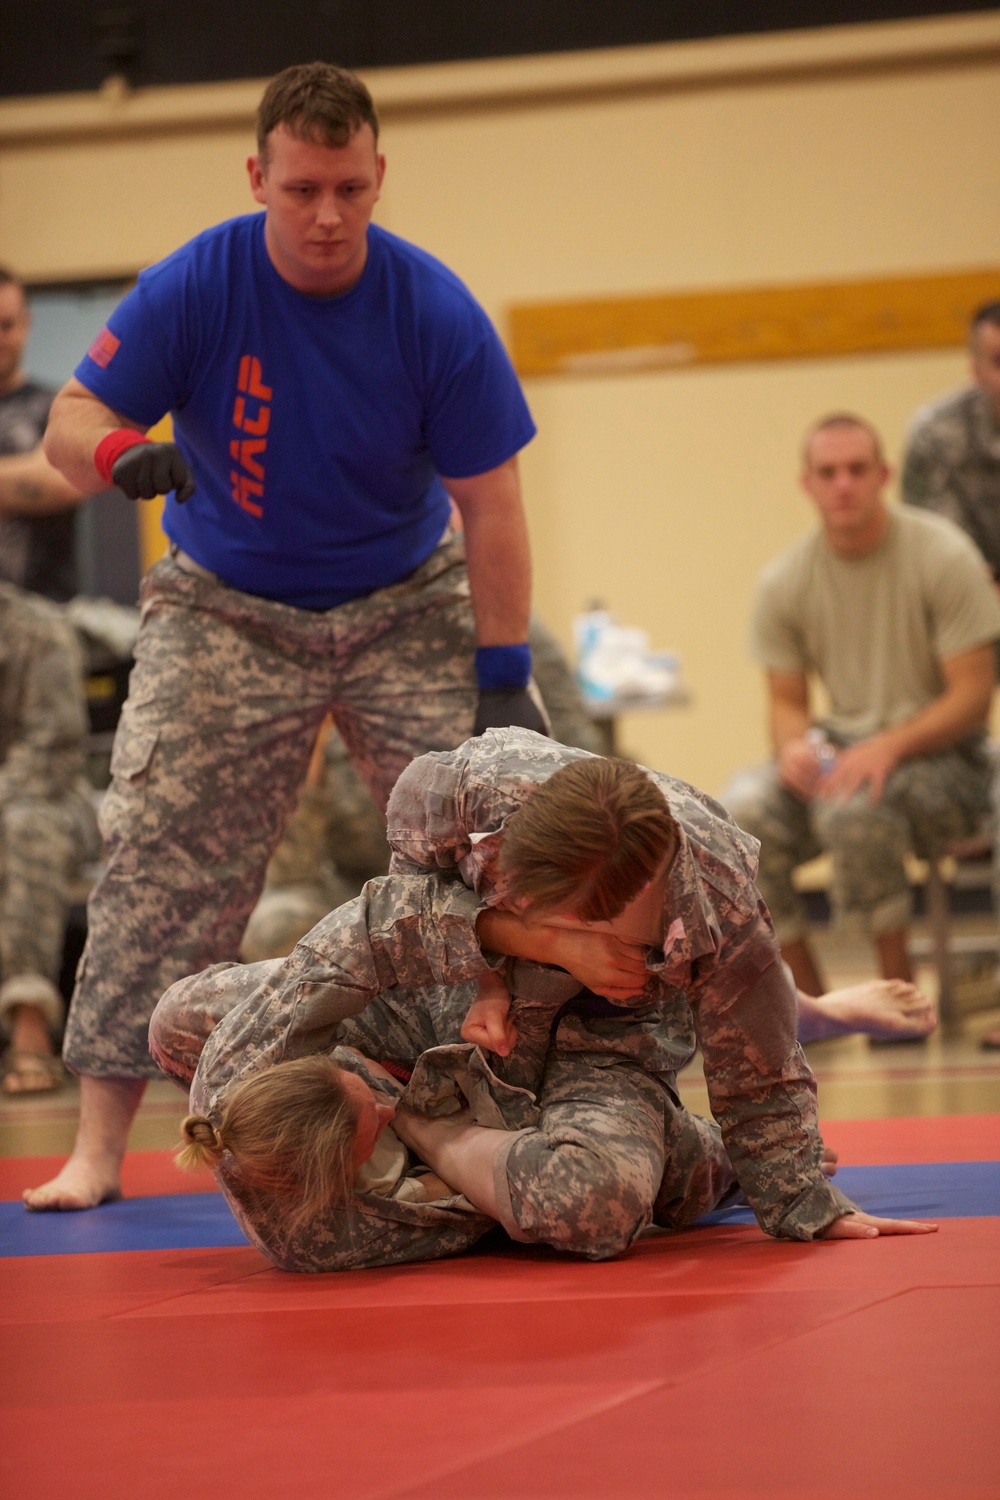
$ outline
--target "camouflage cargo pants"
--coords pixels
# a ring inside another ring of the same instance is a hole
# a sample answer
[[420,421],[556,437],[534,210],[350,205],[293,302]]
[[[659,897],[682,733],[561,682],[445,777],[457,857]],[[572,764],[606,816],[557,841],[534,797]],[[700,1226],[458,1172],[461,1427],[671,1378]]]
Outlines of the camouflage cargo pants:
[[801,939],[807,931],[803,905],[791,882],[795,867],[828,850],[833,862],[831,902],[837,917],[860,919],[876,934],[906,927],[912,910],[903,860],[908,851],[924,856],[940,851],[949,841],[971,835],[989,814],[991,767],[983,748],[968,746],[902,762],[889,777],[882,800],[873,805],[866,790],[843,801],[816,799],[807,803],[780,785],[773,763],[739,773],[722,796],[738,825],[761,841],[758,886],[782,943]]
[[330,711],[350,754],[380,807],[408,761],[427,750],[453,748],[471,734],[476,700],[473,623],[461,540],[448,538],[407,580],[329,611],[311,612],[246,594],[185,571],[170,558],[157,563],[142,583],[142,621],[129,691],[112,758],[113,782],[102,809],[101,827],[108,849],[108,868],[90,900],[88,939],[67,1028],[64,1058],[73,1071],[104,1077],[156,1076],[146,1043],[150,1014],[163,991],[177,979],[237,954],[244,926],[260,892],[266,866],[295,805],[320,723]]
[[[682,1228],[713,1209],[736,1183],[718,1126],[683,1109],[674,1089],[672,1076],[647,1071],[633,1056],[644,1040],[644,1028],[629,1017],[593,1028],[587,1015],[572,1009],[561,1017],[561,973],[552,976],[551,999],[544,998],[549,976],[523,964],[515,970],[536,992],[535,999],[516,992],[509,1013],[518,1030],[517,1045],[509,1057],[487,1056],[494,1083],[470,1082],[457,1056],[475,1051],[466,1045],[425,1054],[402,1099],[418,1113],[443,1114],[442,1099],[453,1093],[455,1077],[480,1124],[503,1125],[513,1133],[495,1161],[494,1174],[502,1225],[513,1238],[600,1260],[622,1253],[649,1224]],[[404,1061],[445,1035],[458,1041],[460,1025],[476,991],[472,985],[453,989],[427,988],[425,1006],[400,1005],[394,995],[384,995],[340,1027],[339,1040],[374,1058]],[[536,1109],[526,1112],[524,1100],[535,1095]],[[433,1081],[438,1071],[442,1075],[440,1092]]]
[[514,1239],[546,1244],[596,1261],[622,1253],[650,1223],[672,1228],[687,1226],[715,1207],[736,1182],[716,1124],[685,1111],[666,1079],[648,1074],[625,1060],[596,1055],[552,1053],[546,1068],[539,1097],[540,1118],[537,1127],[513,1135],[510,1147],[497,1158],[497,1195],[504,1226]]
[[[71,882],[86,859],[97,857],[98,839],[92,809],[83,794],[70,793],[56,800],[17,796],[0,804],[0,1016],[20,1000],[14,991],[5,996],[2,987],[20,976],[39,976],[55,984],[59,978]],[[61,1004],[57,1013],[47,1010],[46,1018],[53,1027],[61,1022]]]

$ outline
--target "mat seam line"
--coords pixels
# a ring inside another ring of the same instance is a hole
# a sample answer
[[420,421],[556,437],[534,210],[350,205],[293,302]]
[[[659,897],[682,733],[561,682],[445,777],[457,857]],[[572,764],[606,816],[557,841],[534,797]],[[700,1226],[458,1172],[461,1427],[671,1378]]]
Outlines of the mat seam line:
[[[532,1443],[546,1439],[636,1399],[643,1397],[670,1383],[661,1379],[636,1384],[635,1388],[606,1399],[589,1409],[585,1415],[578,1414],[554,1421],[542,1431],[526,1439],[513,1439],[477,1456],[472,1462],[490,1461],[500,1458]],[[419,1487],[437,1483],[469,1467],[470,1459],[456,1461],[445,1468],[421,1477]],[[394,1488],[370,1493],[364,1500],[405,1500],[406,1495],[414,1490],[413,1484],[407,1481],[407,1489]]]

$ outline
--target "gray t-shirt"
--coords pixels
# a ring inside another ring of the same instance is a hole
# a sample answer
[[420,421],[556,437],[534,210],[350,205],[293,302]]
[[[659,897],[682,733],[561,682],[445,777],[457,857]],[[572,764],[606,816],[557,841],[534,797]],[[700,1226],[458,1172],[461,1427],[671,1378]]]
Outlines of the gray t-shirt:
[[940,664],[970,649],[1000,639],[1000,602],[981,555],[960,528],[943,518],[912,509],[892,507],[887,534],[874,550],[861,558],[840,558],[818,529],[773,562],[761,574],[752,618],[751,654],[768,670],[819,676],[829,696],[832,708],[825,721],[833,731],[850,739],[866,737],[914,715],[945,690]]

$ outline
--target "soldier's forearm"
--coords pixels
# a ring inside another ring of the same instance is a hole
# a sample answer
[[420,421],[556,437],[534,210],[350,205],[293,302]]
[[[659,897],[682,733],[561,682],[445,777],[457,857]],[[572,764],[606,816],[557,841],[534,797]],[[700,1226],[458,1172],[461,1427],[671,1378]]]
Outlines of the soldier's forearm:
[[512,913],[488,908],[479,913],[476,920],[476,933],[483,947],[495,953],[542,963],[556,963],[560,933],[554,929],[537,923],[529,923]]
[[53,403],[44,440],[44,451],[49,463],[62,473],[71,486],[85,493],[95,493],[106,489],[107,482],[94,465],[94,454],[102,439],[117,429],[129,427],[138,432],[145,431],[140,426],[123,418],[91,394],[80,382],[73,377],[58,394]]
[[455,1191],[461,1193],[479,1210],[493,1218],[500,1220],[494,1170],[498,1153],[510,1140],[510,1132],[471,1124],[467,1110],[456,1116],[430,1119],[402,1109],[397,1111],[394,1122],[396,1132],[424,1163]]
[[974,683],[955,685],[909,720],[883,731],[879,737],[889,743],[899,761],[948,748],[985,725],[989,711],[993,684],[985,682],[979,685]]
[[527,642],[531,586],[530,548],[518,477],[516,457],[488,473],[461,480],[444,480],[461,513],[465,535],[466,556],[478,646],[517,644]]
[[82,502],[84,495],[64,478],[47,460],[40,445],[28,453],[0,457],[0,514],[26,516],[50,514],[73,508]]

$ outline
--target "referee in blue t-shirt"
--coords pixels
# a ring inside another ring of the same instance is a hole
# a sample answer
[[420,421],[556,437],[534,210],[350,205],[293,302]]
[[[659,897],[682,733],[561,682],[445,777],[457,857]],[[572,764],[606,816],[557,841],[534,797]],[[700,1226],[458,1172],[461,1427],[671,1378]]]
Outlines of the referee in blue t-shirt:
[[[356,76],[324,63],[288,68],[270,82],[259,109],[257,153],[248,162],[252,194],[265,210],[211,228],[139,277],[54,403],[45,446],[50,460],[84,492],[115,483],[133,500],[167,493],[164,517],[171,552],[144,579],[142,627],[101,820],[110,858],[90,903],[88,942],[67,1027],[65,1061],[81,1078],[81,1119],[74,1154],[55,1180],[24,1195],[31,1208],[82,1208],[118,1195],[127,1131],[153,1066],[147,1048],[148,1017],[162,992],[178,978],[235,956],[270,856],[290,816],[319,726],[331,712],[359,770],[383,807],[396,777],[415,755],[456,745],[490,726],[545,727],[530,677],[528,634],[530,558],[515,457],[536,429],[493,325],[460,281],[431,256],[369,223],[385,173],[372,97]],[[175,441],[153,444],[143,434],[170,411]],[[461,515],[465,543],[448,525],[452,498]]]

